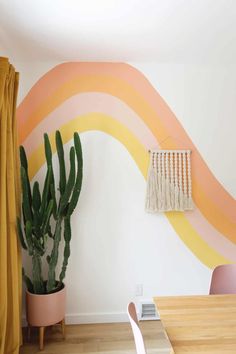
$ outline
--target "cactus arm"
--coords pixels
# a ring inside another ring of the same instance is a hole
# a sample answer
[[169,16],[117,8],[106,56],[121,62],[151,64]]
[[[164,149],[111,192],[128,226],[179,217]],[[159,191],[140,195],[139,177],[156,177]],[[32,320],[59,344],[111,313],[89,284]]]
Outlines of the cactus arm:
[[28,168],[28,164],[26,155],[24,147],[22,145],[19,147],[20,153],[20,158],[21,166],[23,166],[27,172]]
[[56,285],[56,275],[55,271],[58,259],[58,253],[59,245],[61,238],[61,228],[62,218],[61,218],[57,220],[55,231],[53,248],[50,256],[49,267],[48,275],[47,288],[47,293],[49,293],[55,289]]
[[33,186],[32,200],[33,218],[33,232],[39,239],[42,235],[41,236],[40,224],[41,223],[40,216],[40,212],[39,214],[41,203],[41,197],[39,187],[39,183],[36,181]]
[[26,221],[25,229],[26,243],[27,241],[29,255],[32,256],[33,254],[33,250],[32,233],[32,225],[30,221]]
[[[59,130],[56,134],[56,143],[60,173],[59,188],[60,195],[59,204],[57,208],[56,192],[52,161],[52,152],[49,138],[47,134],[44,134],[44,145],[47,164],[47,172],[44,184],[42,195],[41,195],[38,182],[34,182],[32,195],[28,175],[28,167],[27,158],[23,147],[20,148],[21,166],[21,179],[23,200],[22,207],[24,226],[24,231],[21,227],[20,219],[17,220],[17,227],[20,240],[23,248],[27,249],[30,256],[32,256],[32,264],[33,268],[32,275],[32,281],[28,278],[23,270],[23,276],[29,291],[39,294],[50,293],[55,290],[64,279],[70,254],[71,227],[70,218],[77,204],[81,189],[82,181],[83,164],[81,144],[78,133],[74,133],[74,146],[70,150],[70,171],[67,181],[65,166],[63,144]],[[42,261],[41,257],[46,253],[45,244],[47,234],[53,239],[53,247],[50,254],[46,258],[48,265],[48,281],[44,283],[42,275]],[[56,269],[58,261],[59,249],[59,245],[61,240],[62,226],[63,225],[65,245],[64,246],[64,257],[59,278],[59,285],[56,279]],[[56,222],[55,228],[52,233],[50,222],[52,214]]]
[[23,267],[22,269],[22,276],[25,283],[28,291],[32,293],[34,293],[34,290],[33,285],[31,280],[25,273],[25,271]]
[[28,189],[27,178],[27,174],[25,168],[21,166],[21,181],[23,198],[22,205],[23,210],[25,219],[27,221],[32,221],[32,211],[31,206],[30,195]]
[[68,216],[72,214],[77,204],[79,197],[81,189],[83,176],[83,162],[82,149],[80,140],[79,135],[76,131],[74,134],[74,142],[76,155],[77,161],[77,173],[75,185],[69,205],[67,213]]
[[34,211],[37,212],[40,210],[41,202],[41,197],[39,188],[39,184],[38,181],[35,181],[33,187],[32,205]]
[[17,230],[20,241],[22,248],[26,250],[28,249],[24,239],[24,236],[22,231],[21,224],[19,217],[17,217]]
[[54,211],[53,209],[54,218],[56,218],[56,212],[57,208],[55,190],[55,182],[53,169],[52,158],[52,153],[50,141],[48,136],[45,132],[44,137],[44,142],[45,154],[47,163],[47,167],[51,166],[51,177],[49,189],[49,194],[50,194],[49,198],[54,200]]
[[82,179],[83,164],[83,160],[82,149],[80,138],[78,133],[76,131],[74,134],[74,142],[75,150],[77,158],[78,165],[79,171],[79,178]]
[[39,240],[42,236],[42,233],[40,227],[41,226],[40,221],[40,216],[38,212],[36,211],[35,210],[33,217],[33,233]]
[[39,187],[39,183],[36,181],[33,186],[32,200],[33,218],[33,233],[39,238],[42,236],[40,228],[41,220],[40,215],[41,197]]
[[47,205],[49,196],[49,192],[50,188],[52,173],[52,166],[49,166],[48,168],[46,177],[43,190],[42,199],[40,210],[40,214],[41,218],[43,218]]
[[47,133],[45,133],[44,136],[44,145],[45,153],[47,164],[47,166],[51,165],[52,167],[52,153],[50,141]]
[[70,217],[65,217],[64,222],[64,238],[65,242],[64,251],[64,258],[62,267],[61,272],[59,278],[60,282],[62,283],[62,282],[65,277],[66,269],[67,269],[68,261],[70,254],[70,248],[71,232]]
[[63,194],[61,199],[60,202],[59,210],[59,214],[62,214],[65,208],[66,208],[70,197],[75,183],[75,151],[74,147],[71,147],[70,152],[70,171],[64,194]]
[[41,294],[45,293],[43,280],[42,277],[42,263],[40,255],[36,253],[35,252],[32,258],[32,273],[33,285],[34,293],[37,294]]
[[55,189],[55,183],[51,183],[50,185],[50,189],[51,199],[53,199],[53,216],[56,221],[57,217],[57,203]]
[[29,197],[30,203],[32,203],[32,197],[31,192],[30,183],[28,175],[28,164],[26,155],[24,147],[21,145],[19,149],[20,151],[20,158],[21,166],[25,169],[26,175],[26,179],[27,189]]
[[66,183],[66,174],[64,156],[64,150],[61,135],[59,131],[56,131],[56,144],[57,152],[59,163],[60,179],[59,184],[59,188],[61,195],[63,195],[65,191]]
[[34,248],[34,250],[38,253],[39,253],[40,256],[43,256],[45,252],[44,246],[41,244],[39,239],[38,239],[34,236],[32,236],[32,240]]
[[51,215],[52,214],[54,201],[51,199],[48,205],[47,209],[45,213],[44,223],[42,225],[42,233],[44,236],[47,232],[47,230],[48,228]]

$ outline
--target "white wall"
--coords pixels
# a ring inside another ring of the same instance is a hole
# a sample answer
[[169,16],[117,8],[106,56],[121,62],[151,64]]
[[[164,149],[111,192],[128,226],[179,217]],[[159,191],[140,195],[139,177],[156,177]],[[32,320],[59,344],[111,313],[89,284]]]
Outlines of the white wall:
[[235,140],[236,124],[236,70],[235,66],[223,66],[170,64],[147,63],[143,64],[133,65],[137,68],[147,77],[175,114],[215,176],[219,181],[228,191],[232,195],[236,198],[236,170],[231,167],[236,165],[236,144]]
[[[136,284],[143,284],[143,299],[150,298],[154,295],[207,293],[210,279],[211,273],[186,247],[178,237],[164,215],[149,215],[144,212],[145,181],[136,165],[124,147],[110,136],[100,132],[88,132],[81,135],[84,154],[84,179],[82,192],[78,207],[72,218],[72,251],[66,279],[67,289],[67,321],[72,323],[81,322],[124,320],[127,302],[135,298]],[[236,170],[232,168],[236,161],[236,143],[234,138],[236,123],[234,116],[236,109],[235,91],[236,87],[236,71],[231,67],[186,66],[173,64],[135,63],[134,66],[143,72],[172,109],[218,179],[232,195],[236,196]],[[53,67],[53,63],[36,63],[31,67],[31,63],[15,63],[16,68],[21,72],[20,101],[29,89],[46,69]],[[43,167],[35,178],[41,179],[44,172]],[[70,143],[65,146],[68,153]]]

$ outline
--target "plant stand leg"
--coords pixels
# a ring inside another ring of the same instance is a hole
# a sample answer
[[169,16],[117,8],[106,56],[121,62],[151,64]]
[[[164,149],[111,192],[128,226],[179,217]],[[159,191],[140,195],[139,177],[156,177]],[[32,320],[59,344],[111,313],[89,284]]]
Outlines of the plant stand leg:
[[43,350],[44,346],[44,335],[45,327],[39,327],[39,349],[42,350]]
[[64,318],[61,322],[61,327],[64,340],[65,338],[65,320]]
[[27,337],[28,343],[30,341],[31,329],[31,327],[28,323],[27,332]]

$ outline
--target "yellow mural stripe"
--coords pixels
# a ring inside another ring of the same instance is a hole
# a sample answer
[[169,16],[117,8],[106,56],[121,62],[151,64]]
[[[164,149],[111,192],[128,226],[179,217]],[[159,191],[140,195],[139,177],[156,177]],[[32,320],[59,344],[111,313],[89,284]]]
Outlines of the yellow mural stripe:
[[[149,161],[149,156],[144,146],[139,141],[126,127],[116,120],[111,117],[104,114],[96,113],[92,113],[77,117],[71,120],[66,124],[60,127],[61,134],[65,143],[72,139],[74,130],[80,133],[93,130],[96,130],[104,132],[112,136],[123,144],[127,149],[135,161],[142,175],[146,178]],[[213,249],[200,237],[187,220],[183,213],[170,213],[165,213],[172,226],[181,239],[198,259],[208,267],[213,268],[219,264],[231,263],[226,259]],[[40,168],[45,163],[44,146],[41,145],[29,156],[29,174],[31,180]],[[50,140],[52,144],[53,154],[56,149],[54,139],[54,133],[50,135]]]
[[204,264],[213,269],[217,266],[221,264],[228,264],[232,262],[221,255],[216,251],[209,246],[206,241],[205,242],[192,226],[186,218],[183,213],[179,212],[170,212],[165,214],[169,221],[178,235],[185,244]]
[[115,77],[104,75],[88,75],[84,76],[82,75],[74,78],[74,79],[67,82],[57,88],[51,96],[50,96],[30,115],[20,131],[20,142],[22,142],[26,139],[28,135],[41,121],[43,119],[64,101],[75,94],[87,92],[103,92],[119,98],[135,111],[139,115],[154,134],[159,140],[163,140],[168,134],[168,132],[163,125],[159,117],[157,116],[155,111],[135,89],[127,83]]
[[[142,119],[156,137],[158,141],[161,141],[169,135],[169,133],[165,128],[160,118],[140,94],[132,87],[123,81],[117,78],[104,75],[87,75],[77,77],[72,80],[65,83],[62,86],[58,87],[54,94],[47,98],[30,117],[28,117],[26,124],[21,126],[20,134],[21,134],[20,140],[23,141],[27,136],[37,125],[45,117],[69,97],[79,93],[95,91],[108,93],[119,98],[135,111]],[[236,232],[235,234],[236,223],[231,221],[224,212],[214,203],[210,199],[207,195],[207,191],[204,191],[199,181],[198,182],[194,177],[192,182],[193,198],[197,207],[201,210],[201,212],[210,223],[222,234],[232,242],[236,244]],[[174,144],[173,138],[169,138],[169,143]]]
[[[226,238],[232,242],[236,243],[236,222],[231,222],[224,211],[220,210],[216,204],[207,196],[206,191],[202,187],[199,181],[193,174],[192,179],[192,185],[194,190],[192,191],[194,203],[199,209],[206,219],[209,222]],[[179,149],[175,142],[173,138],[169,138],[168,141],[170,149]]]
[[[144,177],[146,178],[148,167],[149,162],[149,158],[148,153],[146,149],[132,133],[123,125],[111,117],[101,113],[90,113],[88,114],[82,115],[71,120],[66,124],[60,127],[60,131],[64,142],[69,141],[72,137],[74,131],[82,132],[96,130],[105,132],[120,141],[125,146],[132,156]],[[32,153],[29,158],[29,178],[32,179],[39,169],[45,162],[44,149],[43,143],[36,149]],[[52,151],[55,152],[56,148],[54,138],[54,133],[49,135],[50,140],[52,147]]]

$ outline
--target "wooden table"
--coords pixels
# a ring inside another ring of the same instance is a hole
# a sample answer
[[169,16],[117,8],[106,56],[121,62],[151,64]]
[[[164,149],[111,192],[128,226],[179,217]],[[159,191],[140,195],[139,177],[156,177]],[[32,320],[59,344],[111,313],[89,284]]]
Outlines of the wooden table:
[[183,354],[187,353],[196,354],[236,354],[236,295],[207,295],[203,296],[183,296],[157,297],[153,298],[164,328],[173,348],[175,354]]

